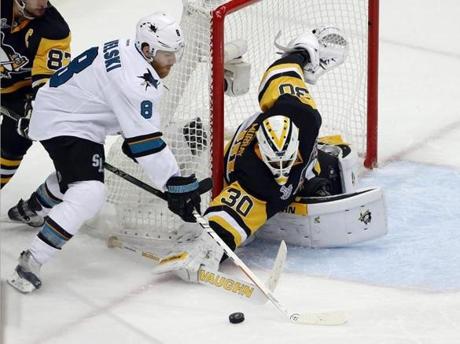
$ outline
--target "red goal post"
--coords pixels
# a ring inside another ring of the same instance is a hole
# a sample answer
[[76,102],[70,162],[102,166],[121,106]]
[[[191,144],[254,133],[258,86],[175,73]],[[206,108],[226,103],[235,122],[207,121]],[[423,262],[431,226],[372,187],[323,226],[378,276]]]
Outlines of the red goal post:
[[[212,12],[211,36],[212,76],[212,87],[211,108],[212,113],[213,151],[218,154],[212,154],[212,177],[215,183],[213,195],[215,197],[222,188],[223,182],[223,156],[219,152],[223,152],[224,148],[224,103],[225,99],[224,94],[224,67],[225,21],[228,15],[243,8],[264,0],[233,0],[221,5]],[[368,56],[367,85],[367,119],[366,150],[363,154],[364,162],[364,166],[368,168],[374,168],[377,162],[377,145],[378,135],[377,131],[378,121],[378,70],[379,28],[379,0],[365,0],[368,4],[368,48],[367,52]],[[335,24],[333,23],[323,23],[326,24]]]

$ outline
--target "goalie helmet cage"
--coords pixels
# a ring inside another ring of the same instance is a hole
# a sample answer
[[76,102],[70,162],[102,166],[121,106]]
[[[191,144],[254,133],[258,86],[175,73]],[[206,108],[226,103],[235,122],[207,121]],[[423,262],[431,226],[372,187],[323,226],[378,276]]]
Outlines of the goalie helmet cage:
[[[316,85],[309,87],[324,121],[320,135],[341,134],[358,153],[366,167],[372,168],[377,162],[377,84],[378,62],[378,24],[379,0],[183,0],[183,10],[181,24],[186,44],[182,60],[174,66],[171,73],[165,80],[166,90],[158,106],[165,139],[178,161],[183,176],[195,173],[200,180],[211,175],[214,183],[213,193],[214,197],[222,189],[224,140],[229,137],[243,120],[259,110],[257,97],[259,81],[264,71],[277,57],[277,51],[273,43],[278,30],[282,32],[281,42],[285,43],[309,28],[325,25],[339,27],[349,42],[349,54],[344,64],[322,76]],[[106,178],[109,191],[108,201],[115,205],[118,221],[123,229],[142,230],[146,236],[160,236],[154,227],[170,233],[179,227],[181,221],[169,212],[164,202],[108,173]],[[247,42],[248,50],[243,56],[243,60],[251,64],[250,88],[247,94],[234,97],[224,96],[224,43],[243,38]],[[142,180],[149,183],[139,167],[121,153],[120,146],[122,139],[111,147],[108,157],[109,162]],[[207,205],[208,199],[204,199],[203,204]]]

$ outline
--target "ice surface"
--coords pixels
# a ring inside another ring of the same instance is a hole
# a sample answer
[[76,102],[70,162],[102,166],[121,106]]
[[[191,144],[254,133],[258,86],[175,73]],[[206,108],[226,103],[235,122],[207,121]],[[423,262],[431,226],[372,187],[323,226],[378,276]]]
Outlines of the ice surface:
[[[289,248],[287,266],[275,294],[292,311],[345,310],[350,320],[346,326],[328,328],[294,325],[284,321],[272,305],[253,306],[200,285],[188,285],[171,275],[153,276],[148,262],[105,247],[103,242],[82,232],[70,241],[58,256],[43,268],[43,288],[33,295],[21,295],[4,284],[5,277],[13,270],[20,251],[28,246],[36,232],[19,225],[1,224],[1,315],[0,342],[10,344],[27,343],[272,343],[439,344],[460,344],[460,237],[460,157],[458,153],[460,132],[460,45],[456,44],[460,27],[460,3],[453,0],[438,2],[423,0],[381,0],[380,102],[379,139],[380,168],[368,173],[363,180],[363,184],[383,186],[388,206],[389,234],[384,238],[352,247],[330,250],[312,250]],[[55,4],[68,20],[73,32],[73,54],[77,54],[87,47],[113,38],[132,36],[137,18],[157,10],[164,10],[180,18],[180,1],[140,0],[121,1],[55,0]],[[53,168],[42,147],[35,145],[12,182],[1,192],[1,210],[2,214],[21,197],[27,197]],[[265,242],[255,242],[241,252],[241,256],[261,278],[265,278],[276,253],[275,245]],[[228,314],[243,310],[247,321],[237,325],[228,324]],[[240,273],[229,262],[221,267],[225,273]]]
[[[405,288],[412,288],[430,291],[460,291],[460,271],[459,267],[460,247],[460,232],[459,228],[460,210],[459,198],[460,192],[460,171],[447,168],[411,162],[401,161],[391,163],[368,174],[360,183],[364,186],[381,186],[385,191],[385,199],[388,210],[388,224],[389,232],[385,237],[348,247],[329,249],[310,250],[299,247],[289,247],[289,253],[286,267],[287,271],[328,278],[360,282],[376,285]],[[272,262],[267,259],[279,244],[262,241],[256,241],[243,250],[241,254],[242,258],[268,269]]]

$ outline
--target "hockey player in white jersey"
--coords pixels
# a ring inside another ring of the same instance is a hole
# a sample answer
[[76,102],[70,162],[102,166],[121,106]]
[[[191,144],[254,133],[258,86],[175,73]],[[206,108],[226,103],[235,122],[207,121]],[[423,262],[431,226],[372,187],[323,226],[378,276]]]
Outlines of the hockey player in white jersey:
[[11,285],[22,292],[30,292],[41,287],[40,267],[48,261],[74,236],[85,221],[95,216],[105,201],[104,170],[104,143],[107,135],[120,133],[125,139],[123,151],[139,163],[154,186],[166,192],[169,209],[179,215],[185,221],[194,221],[192,210],[200,207],[201,185],[193,175],[186,177],[181,176],[177,162],[162,136],[157,105],[163,89],[162,80],[181,56],[185,44],[180,28],[173,19],[162,13],[155,13],[138,21],[135,40],[114,40],[97,47],[92,47],[73,59],[68,66],[58,71],[38,93],[29,129],[30,138],[41,142],[52,159],[56,170],[26,201],[21,201],[8,212],[11,219],[42,227],[28,249],[21,253],[18,266],[9,281]]

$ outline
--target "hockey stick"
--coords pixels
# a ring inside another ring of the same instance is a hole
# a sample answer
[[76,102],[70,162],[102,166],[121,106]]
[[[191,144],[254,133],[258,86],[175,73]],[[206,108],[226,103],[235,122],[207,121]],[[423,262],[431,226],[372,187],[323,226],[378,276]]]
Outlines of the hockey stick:
[[195,210],[194,215],[197,221],[207,232],[223,249],[228,256],[246,275],[265,295],[270,302],[283,314],[292,322],[300,324],[323,325],[339,325],[345,323],[346,321],[345,315],[341,312],[313,313],[291,313],[274,295],[247,266],[226,244],[214,231],[209,225],[207,220],[204,218]]
[[[268,301],[264,294],[252,283],[240,279],[234,276],[223,273],[219,271],[209,271],[202,267],[198,273],[198,283],[220,290],[258,304],[262,304]],[[107,241],[108,248],[118,248],[123,249],[133,254],[152,260],[158,269],[154,273],[159,273],[177,270],[183,266],[183,262],[187,259],[188,253],[184,251],[174,252],[161,256],[137,245],[127,243],[117,236],[110,236]],[[276,287],[285,262],[286,254],[286,244],[282,241],[270,275],[268,281],[269,288],[273,292]],[[168,267],[164,266],[171,265]]]
[[2,115],[14,120],[17,121],[23,116],[18,115],[18,114],[2,105],[0,105],[0,115]]
[[[314,313],[293,313],[289,311],[259,279],[233,251],[228,246],[214,231],[209,225],[208,221],[204,218],[195,210],[194,210],[193,214],[199,224],[221,247],[225,253],[246,275],[274,306],[288,319],[292,322],[299,324],[322,325],[339,325],[345,323],[346,319],[344,313],[340,312]],[[163,199],[167,199],[164,193],[156,189],[132,176],[105,162],[105,167],[110,171],[114,173],[135,185],[149,192],[154,194]]]
[[127,173],[108,163],[109,162],[104,162],[104,168],[131,183],[145,190],[166,201],[167,199],[165,194],[159,190],[156,189],[138,179]]

